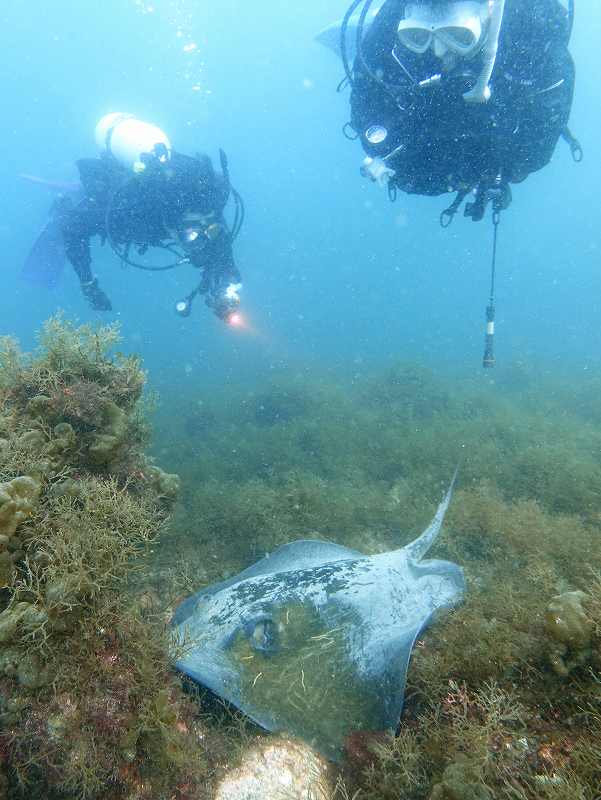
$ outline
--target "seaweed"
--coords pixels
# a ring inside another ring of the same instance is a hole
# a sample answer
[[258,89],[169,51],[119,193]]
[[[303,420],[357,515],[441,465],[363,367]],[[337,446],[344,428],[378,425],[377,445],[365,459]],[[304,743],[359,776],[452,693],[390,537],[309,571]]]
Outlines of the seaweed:
[[[358,800],[534,800],[538,798],[596,798],[601,777],[601,461],[601,430],[590,400],[597,383],[588,376],[582,386],[571,380],[569,395],[560,380],[520,368],[491,384],[433,376],[421,366],[404,364],[382,373],[332,381],[315,376],[269,376],[269,389],[227,386],[222,392],[197,391],[209,423],[198,440],[187,443],[178,429],[177,400],[163,406],[157,448],[182,478],[182,502],[170,523],[169,550],[156,547],[162,576],[187,593],[238,571],[280,544],[300,538],[326,538],[368,553],[403,545],[422,528],[460,457],[460,482],[433,557],[450,558],[464,566],[468,587],[464,605],[426,631],[416,644],[409,670],[404,714],[396,738],[377,731],[359,731],[348,738],[345,763],[333,797]],[[264,403],[276,411],[267,420],[256,417],[256,397]],[[260,685],[265,673],[251,689],[268,694],[286,674],[273,676],[273,686]],[[173,553],[186,564],[185,576],[175,570]],[[252,752],[253,742],[243,741],[242,750]]]
[[7,797],[94,799],[196,797],[207,777],[203,747],[199,747],[198,713],[171,672],[165,618],[145,611],[135,585],[169,515],[177,493],[178,479],[155,466],[142,452],[146,424],[138,409],[145,378],[137,359],[109,353],[119,340],[117,327],[77,327],[59,316],[45,324],[38,353],[23,356],[11,339],[0,344],[0,430],[3,436],[0,451],[0,612],[0,789]]

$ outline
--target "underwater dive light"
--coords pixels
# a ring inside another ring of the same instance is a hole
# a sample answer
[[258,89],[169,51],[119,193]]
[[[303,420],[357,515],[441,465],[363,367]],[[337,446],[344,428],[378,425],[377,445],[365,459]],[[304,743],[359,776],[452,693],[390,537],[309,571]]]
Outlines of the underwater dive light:
[[485,350],[483,358],[483,368],[492,368],[495,366],[494,345],[495,321],[495,305],[492,303],[487,306],[486,313],[486,323]]
[[236,312],[232,312],[226,320],[227,324],[232,327],[244,327],[244,322],[243,318],[240,313]]
[[486,325],[485,348],[483,359],[483,368],[493,368],[495,365],[494,346],[495,322],[495,288],[498,238],[498,229],[500,221],[500,216],[502,208],[499,195],[493,202],[493,244],[491,266],[491,279],[489,303],[486,309]]
[[180,316],[184,318],[189,316],[191,312],[192,308],[192,302],[196,293],[195,291],[191,294],[175,303],[175,312]]

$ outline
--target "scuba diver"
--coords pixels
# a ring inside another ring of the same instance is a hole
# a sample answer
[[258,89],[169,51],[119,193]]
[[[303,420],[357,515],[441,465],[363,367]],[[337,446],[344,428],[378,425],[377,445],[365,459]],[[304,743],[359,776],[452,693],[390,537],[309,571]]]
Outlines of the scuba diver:
[[[351,90],[351,127],[367,155],[361,170],[363,175],[387,189],[394,200],[397,190],[429,196],[457,192],[455,201],[441,216],[442,225],[448,225],[469,193],[474,195],[465,207],[465,216],[480,221],[490,200],[497,211],[507,208],[511,200],[510,184],[520,182],[549,163],[560,135],[567,139],[577,160],[582,150],[567,128],[573,95],[575,70],[568,48],[573,18],[573,0],[568,12],[559,0],[387,0],[374,6],[374,0],[354,0],[340,28],[340,49]],[[356,57],[352,69],[349,60],[349,34],[354,28]],[[328,45],[328,30],[320,38]]]
[[[95,138],[101,153],[99,158],[81,159],[77,163],[82,186],[60,196],[53,206],[50,222],[32,249],[24,271],[31,276],[38,272],[47,277],[58,270],[65,255],[77,275],[83,294],[92,308],[101,311],[111,311],[111,302],[92,270],[90,240],[96,235],[109,244],[124,264],[150,271],[163,271],[187,264],[201,271],[200,283],[188,296],[176,303],[175,310],[182,316],[189,316],[196,295],[205,295],[206,303],[220,319],[233,324],[239,304],[240,275],[233,259],[232,244],[241,227],[244,213],[241,198],[230,183],[226,156],[221,150],[221,172],[216,172],[208,156],[191,157],[176,152],[161,130],[128,114],[114,113],[102,118],[96,127]],[[150,247],[168,251],[170,264],[152,267],[131,255],[132,248],[142,257]],[[236,210],[233,226],[229,228],[223,215],[230,193],[234,198]]]
[[361,169],[362,175],[386,189],[392,201],[402,192],[433,196],[456,192],[453,203],[440,214],[441,226],[448,227],[465,199],[464,215],[475,221],[482,220],[490,203],[494,227],[490,298],[486,313],[486,341],[483,367],[494,366],[495,272],[500,214],[511,204],[511,187],[550,162],[560,135],[568,142],[575,162],[582,159],[582,149],[568,128],[576,72],[568,47],[574,20],[574,0],[565,8],[559,0],[354,0],[341,23],[325,28],[317,40],[340,53],[347,77],[338,87],[351,86],[351,118],[343,130],[349,139],[359,138],[366,154]]

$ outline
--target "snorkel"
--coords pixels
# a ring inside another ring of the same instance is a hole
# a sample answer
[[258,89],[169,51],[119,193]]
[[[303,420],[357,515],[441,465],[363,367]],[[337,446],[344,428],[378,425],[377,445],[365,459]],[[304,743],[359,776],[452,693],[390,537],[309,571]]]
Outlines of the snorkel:
[[489,83],[495,66],[498,48],[500,33],[504,12],[505,0],[489,0],[490,26],[488,36],[483,49],[483,63],[481,71],[473,88],[462,96],[467,103],[477,104],[486,102],[492,97]]

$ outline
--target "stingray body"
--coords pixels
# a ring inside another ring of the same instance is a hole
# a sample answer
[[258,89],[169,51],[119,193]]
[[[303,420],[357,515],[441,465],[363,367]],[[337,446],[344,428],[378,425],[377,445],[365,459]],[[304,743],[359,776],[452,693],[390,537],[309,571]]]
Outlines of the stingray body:
[[438,535],[453,491],[451,485],[432,522],[420,537],[401,549],[371,556],[331,543],[304,539],[284,546],[234,577],[201,591],[181,604],[174,616],[177,669],[230,702],[263,727],[272,731],[286,731],[302,738],[335,761],[342,755],[345,738],[354,731],[396,729],[402,711],[407,667],[415,640],[438,611],[456,606],[465,591],[461,567],[441,560],[422,560]]

